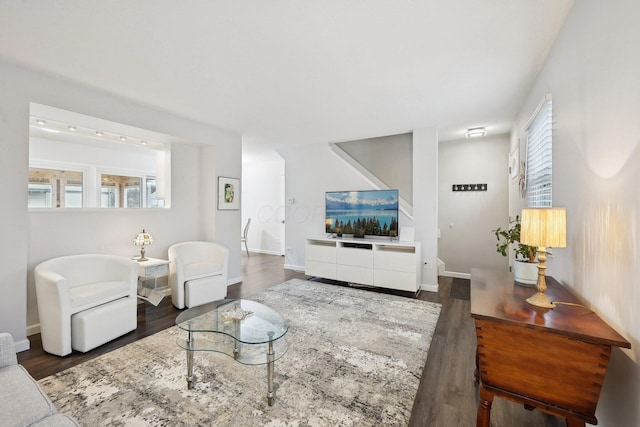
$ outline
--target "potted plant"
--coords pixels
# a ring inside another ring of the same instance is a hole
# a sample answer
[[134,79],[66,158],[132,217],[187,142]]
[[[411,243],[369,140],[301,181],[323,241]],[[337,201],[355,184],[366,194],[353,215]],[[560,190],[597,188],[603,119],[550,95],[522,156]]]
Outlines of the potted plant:
[[507,250],[511,244],[518,243],[514,249],[515,253],[515,260],[513,270],[516,282],[527,284],[537,284],[538,269],[535,262],[537,247],[531,246],[520,243],[520,236],[521,226],[519,216],[516,216],[515,220],[509,222],[510,227],[504,230],[499,227],[493,231],[498,241],[496,244],[496,251],[502,255],[507,257]]

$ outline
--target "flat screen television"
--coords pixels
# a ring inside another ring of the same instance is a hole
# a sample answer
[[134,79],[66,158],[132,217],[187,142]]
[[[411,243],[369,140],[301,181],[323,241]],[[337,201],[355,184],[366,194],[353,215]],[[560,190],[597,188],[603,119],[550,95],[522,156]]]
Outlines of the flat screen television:
[[398,236],[398,220],[399,194],[398,190],[365,190],[363,191],[340,191],[326,192],[325,199],[325,225],[327,233],[346,234],[352,234],[356,237],[362,237],[366,235],[379,236]]

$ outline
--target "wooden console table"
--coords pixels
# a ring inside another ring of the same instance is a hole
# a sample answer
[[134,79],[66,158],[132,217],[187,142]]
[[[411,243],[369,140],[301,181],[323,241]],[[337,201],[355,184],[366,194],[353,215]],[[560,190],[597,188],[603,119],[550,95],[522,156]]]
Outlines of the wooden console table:
[[[536,409],[565,418],[568,427],[584,426],[586,421],[596,425],[595,411],[608,365],[612,346],[630,348],[630,343],[589,309],[582,306],[560,305],[554,309],[537,308],[527,303],[525,299],[535,293],[534,288],[514,284],[513,274],[507,272],[490,270],[471,269],[471,315],[475,320],[477,340],[476,375],[480,382],[480,399],[477,416],[477,426],[489,427],[491,406],[495,395],[524,405],[528,409]],[[547,293],[553,301],[581,304],[575,296],[551,277],[547,276]]]

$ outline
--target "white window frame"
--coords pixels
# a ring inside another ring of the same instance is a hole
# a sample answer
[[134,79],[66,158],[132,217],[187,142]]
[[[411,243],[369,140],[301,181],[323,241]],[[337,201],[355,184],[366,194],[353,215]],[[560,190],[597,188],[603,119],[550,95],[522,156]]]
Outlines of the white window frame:
[[532,115],[525,128],[527,140],[526,149],[526,169],[525,176],[528,207],[552,207],[552,153],[553,131],[553,117],[552,98],[551,94],[546,94]]
[[[124,176],[141,179],[141,186],[140,190],[141,204],[140,208],[148,208],[147,204],[146,185],[147,178],[153,178],[157,179],[153,171],[146,171],[126,169],[116,168],[102,168],[100,167],[96,169],[96,180],[98,200],[97,199],[98,206],[101,206],[101,199],[102,175],[111,175]],[[125,207],[122,209],[139,209],[137,208],[129,208]],[[115,203],[119,204],[119,200]]]

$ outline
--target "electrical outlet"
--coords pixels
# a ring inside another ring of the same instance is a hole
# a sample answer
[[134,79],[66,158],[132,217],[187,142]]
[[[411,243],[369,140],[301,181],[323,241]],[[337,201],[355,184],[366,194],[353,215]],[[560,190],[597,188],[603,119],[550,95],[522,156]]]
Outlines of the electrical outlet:
[[433,269],[433,265],[431,261],[427,260],[425,261],[424,262],[424,268],[429,269]]

